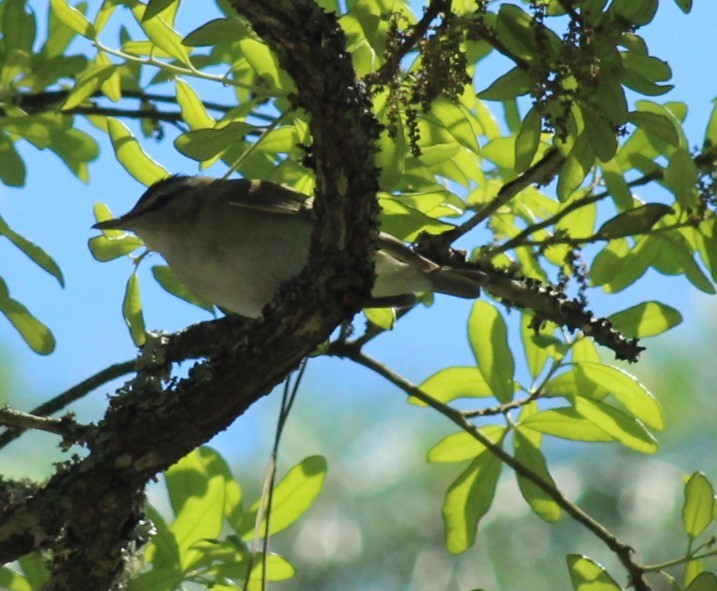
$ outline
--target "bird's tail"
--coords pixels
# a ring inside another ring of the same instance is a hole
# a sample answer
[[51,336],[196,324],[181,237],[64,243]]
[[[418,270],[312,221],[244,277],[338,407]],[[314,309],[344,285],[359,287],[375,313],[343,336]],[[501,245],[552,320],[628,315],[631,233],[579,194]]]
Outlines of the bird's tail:
[[477,270],[459,269],[448,267],[439,267],[426,275],[432,284],[434,291],[462,298],[471,299],[477,299],[480,295],[480,287],[487,282],[488,277],[486,273]]

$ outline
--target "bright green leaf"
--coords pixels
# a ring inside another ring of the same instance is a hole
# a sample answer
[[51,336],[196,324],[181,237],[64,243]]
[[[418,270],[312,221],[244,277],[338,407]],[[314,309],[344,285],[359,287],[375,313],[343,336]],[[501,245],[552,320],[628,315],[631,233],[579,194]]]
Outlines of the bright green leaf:
[[585,556],[573,554],[566,555],[566,560],[573,588],[576,591],[622,591],[622,589],[607,572],[602,566]]
[[200,162],[209,160],[222,154],[238,143],[244,142],[247,134],[254,129],[251,125],[239,122],[233,122],[221,128],[211,129],[200,129],[180,135],[174,142],[176,149],[186,156]]
[[[445,437],[430,449],[427,455],[428,462],[457,462],[472,459],[483,453],[487,448],[469,432],[462,431]],[[482,434],[496,444],[500,442],[505,432],[505,427],[497,425],[488,425],[478,429]]]
[[41,248],[14,231],[8,226],[4,219],[0,216],[0,235],[3,235],[37,265],[56,278],[60,285],[64,287],[64,279],[61,270],[55,261]]
[[649,301],[637,305],[612,315],[608,318],[612,323],[615,329],[629,336],[640,338],[657,335],[681,323],[682,316],[678,310],[664,304],[654,301]]
[[452,554],[458,554],[470,548],[475,542],[476,530],[480,520],[490,507],[494,498],[495,490],[502,466],[502,462],[492,454],[487,453],[479,455],[462,474],[452,483],[447,492],[443,506],[443,516],[445,528],[445,541],[447,550]]
[[236,42],[239,39],[248,35],[249,31],[245,23],[236,18],[222,18],[209,21],[191,32],[182,40],[183,44],[190,47],[213,46],[220,44],[228,44]]
[[363,311],[368,321],[383,330],[392,330],[396,317],[395,309],[391,308],[364,308]]
[[94,27],[83,14],[73,7],[65,0],[50,0],[50,4],[54,13],[60,21],[72,30],[84,37],[89,39],[93,39],[98,35]]
[[[518,428],[515,432],[514,437],[515,459],[548,484],[555,490],[556,485],[548,470],[546,462],[539,446],[535,445],[530,436]],[[538,516],[548,522],[555,522],[561,517],[561,507],[542,489],[531,480],[520,474],[516,473],[521,493],[532,509]]]
[[52,334],[48,328],[28,311],[25,306],[10,296],[7,286],[4,280],[0,277],[0,312],[7,317],[7,318],[32,350],[39,354],[46,355],[54,351],[55,345],[55,340]]
[[616,440],[627,447],[643,453],[655,453],[658,448],[657,442],[650,432],[644,427],[640,421],[601,401],[577,396],[574,400],[574,405],[577,412]]
[[152,43],[172,57],[188,65],[191,64],[186,47],[182,43],[182,38],[164,19],[162,15],[157,14],[149,18],[145,18],[146,6],[135,0],[126,0],[126,3],[129,5],[135,19]]
[[471,347],[478,364],[479,369],[494,396],[502,403],[511,402],[514,392],[513,376],[514,372],[514,360],[508,344],[506,324],[496,307],[479,299],[474,305],[468,323],[468,334]]
[[135,271],[130,276],[127,283],[123,303],[123,315],[133,341],[135,345],[139,347],[143,345],[146,339],[144,319],[143,316],[141,298],[139,290],[139,281]]
[[[434,374],[419,385],[420,389],[437,400],[446,403],[458,398],[488,397],[493,395],[493,391],[487,382],[482,372],[477,367],[450,367],[441,370]],[[412,398],[410,400],[413,404],[422,405],[425,404]]]
[[544,434],[569,440],[595,442],[603,442],[614,441],[614,438],[582,416],[573,407],[564,407],[539,412],[524,419],[519,423],[523,426]]
[[[286,475],[275,487],[273,491],[269,536],[285,529],[296,521],[312,504],[322,489],[327,470],[326,458],[317,455],[308,457],[292,468]],[[260,500],[252,505],[249,511],[245,514],[237,532],[244,540],[253,539],[255,524]],[[265,516],[258,528],[259,537],[265,536]]]
[[220,535],[224,514],[225,481],[233,480],[225,461],[216,451],[208,447],[202,447],[190,453],[168,469],[164,475],[175,519],[170,528],[175,537],[179,550],[182,568],[187,570],[201,557],[201,550],[192,547],[202,540],[216,538]]
[[693,539],[700,535],[713,520],[715,507],[714,492],[713,486],[703,473],[699,472],[695,472],[690,477],[685,486],[684,492],[685,498],[682,510],[682,519],[684,531]]
[[179,104],[182,113],[182,117],[191,130],[207,128],[213,128],[215,124],[215,120],[208,114],[200,98],[191,86],[180,78],[175,78],[177,103]]
[[117,160],[127,171],[131,176],[146,186],[150,186],[156,182],[170,176],[169,172],[147,155],[142,149],[139,143],[126,126],[115,118],[108,118],[107,122],[108,132],[110,136]]

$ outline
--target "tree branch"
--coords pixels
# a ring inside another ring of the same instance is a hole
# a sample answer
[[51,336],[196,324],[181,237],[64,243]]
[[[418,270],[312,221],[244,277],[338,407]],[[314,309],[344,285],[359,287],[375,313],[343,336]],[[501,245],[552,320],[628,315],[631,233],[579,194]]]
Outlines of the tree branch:
[[350,359],[379,375],[409,395],[416,398],[436,410],[483,445],[493,454],[521,476],[532,482],[561,507],[567,513],[602,541],[618,558],[630,575],[630,582],[636,591],[651,591],[644,578],[645,568],[631,558],[635,549],[621,541],[604,526],[564,496],[560,491],[529,468],[514,458],[499,445],[490,440],[459,411],[435,399],[404,378],[361,351],[352,347],[331,346],[330,353],[345,358]]
[[32,429],[44,431],[62,436],[66,442],[75,443],[80,441],[87,428],[76,423],[68,417],[64,417],[61,419],[55,419],[26,413],[7,407],[0,409],[0,425],[24,431]]
[[549,149],[541,160],[529,168],[515,179],[503,185],[494,199],[484,206],[471,218],[459,226],[438,236],[444,245],[451,244],[490,217],[499,209],[531,184],[545,184],[551,181],[564,161],[564,157],[555,149]]
[[[70,404],[78,400],[105,383],[134,371],[136,362],[132,360],[113,365],[104,369],[30,411],[30,415],[42,417],[56,413],[65,408]],[[9,429],[0,435],[0,450],[21,435],[26,428],[15,424],[13,429]]]
[[[45,591],[96,591],[111,588],[124,571],[129,549],[144,542],[136,527],[142,520],[143,490],[148,480],[221,430],[274,387],[340,323],[351,318],[369,294],[373,279],[377,177],[374,161],[374,144],[379,132],[365,88],[358,81],[336,16],[326,14],[312,0],[234,0],[232,5],[248,19],[278,57],[281,65],[296,81],[295,103],[309,114],[317,183],[316,211],[318,220],[312,243],[307,271],[284,287],[258,320],[248,321],[230,335],[231,346],[215,353],[207,362],[193,366],[187,377],[163,389],[156,373],[142,371],[111,400],[108,411],[87,443],[90,454],[79,462],[62,465],[56,474],[31,497],[6,499],[0,510],[0,560],[11,561],[34,549],[52,549],[51,579]],[[227,326],[237,326],[227,318]]]

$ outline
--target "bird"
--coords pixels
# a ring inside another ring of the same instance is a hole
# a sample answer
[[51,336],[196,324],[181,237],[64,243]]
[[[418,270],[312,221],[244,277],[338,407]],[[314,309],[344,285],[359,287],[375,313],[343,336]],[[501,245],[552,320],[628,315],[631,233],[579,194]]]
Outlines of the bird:
[[[267,181],[246,179],[217,179],[205,176],[174,175],[155,183],[148,188],[130,211],[122,216],[93,224],[94,229],[128,231],[137,235],[149,250],[160,253],[180,281],[193,293],[223,310],[251,318],[257,318],[282,284],[300,273],[308,259],[311,237],[315,223],[311,198],[287,186]],[[480,271],[461,270],[439,265],[413,251],[409,246],[387,233],[380,232],[375,257],[376,280],[366,307],[398,307],[416,304],[421,294],[436,292],[471,299],[479,298],[482,275]]]

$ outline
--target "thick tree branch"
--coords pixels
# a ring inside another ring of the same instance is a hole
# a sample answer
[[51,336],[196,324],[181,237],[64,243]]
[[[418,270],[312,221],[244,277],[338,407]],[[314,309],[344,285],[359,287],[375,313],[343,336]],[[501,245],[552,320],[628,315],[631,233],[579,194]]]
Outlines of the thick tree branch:
[[134,531],[142,518],[143,486],[158,473],[224,428],[279,382],[341,322],[350,318],[370,292],[373,273],[371,246],[375,237],[377,173],[373,164],[374,141],[378,133],[368,96],[356,77],[341,28],[333,15],[326,15],[312,0],[235,0],[233,4],[277,54],[281,64],[297,83],[296,104],[309,113],[317,182],[317,228],[312,243],[308,272],[285,287],[260,320],[249,322],[231,335],[232,346],[191,369],[188,377],[164,391],[156,375],[143,372],[110,401],[110,409],[87,444],[91,452],[85,459],[62,467],[35,495],[0,506],[0,560],[10,561],[33,549],[48,548],[53,551],[52,578],[46,590],[108,590],[122,573],[132,547],[143,542]]

